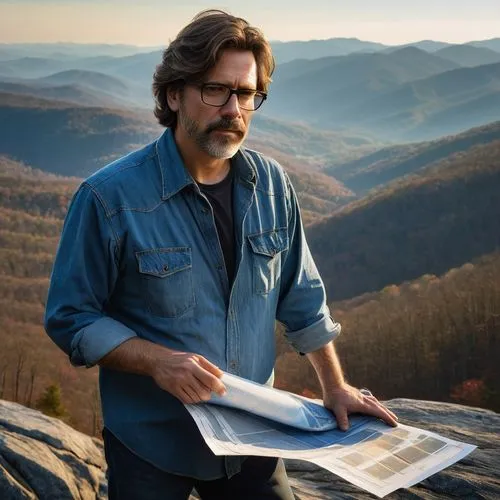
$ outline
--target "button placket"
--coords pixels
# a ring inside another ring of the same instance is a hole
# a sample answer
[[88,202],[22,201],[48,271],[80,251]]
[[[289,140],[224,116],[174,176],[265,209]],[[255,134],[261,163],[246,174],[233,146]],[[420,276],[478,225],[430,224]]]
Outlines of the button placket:
[[[214,267],[218,272],[223,290],[228,287],[228,282],[225,265],[220,260],[223,256],[215,224],[212,214],[213,213],[209,202],[203,193],[200,193],[196,202],[199,208],[199,213],[204,216],[198,218],[206,241],[209,247],[212,251],[212,254],[215,258]],[[223,293],[227,293],[226,289]]]

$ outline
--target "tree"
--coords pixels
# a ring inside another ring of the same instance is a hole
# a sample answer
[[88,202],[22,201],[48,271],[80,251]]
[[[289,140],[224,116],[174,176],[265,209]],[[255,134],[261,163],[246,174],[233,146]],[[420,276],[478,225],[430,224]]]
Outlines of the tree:
[[26,393],[25,402],[26,406],[31,407],[32,405],[33,396],[35,381],[37,373],[37,365],[33,364],[31,367],[30,371],[30,375],[29,382],[26,389]]
[[61,400],[61,390],[59,384],[50,384],[45,390],[41,397],[38,399],[36,407],[40,410],[47,415],[60,418],[67,416],[67,411],[64,407]]
[[15,373],[14,396],[14,401],[19,402],[20,379],[23,371],[24,365],[26,358],[26,354],[24,348],[21,348],[18,352],[16,367]]
[[7,364],[4,364],[0,372],[0,399],[4,398],[5,392],[6,382],[7,368]]

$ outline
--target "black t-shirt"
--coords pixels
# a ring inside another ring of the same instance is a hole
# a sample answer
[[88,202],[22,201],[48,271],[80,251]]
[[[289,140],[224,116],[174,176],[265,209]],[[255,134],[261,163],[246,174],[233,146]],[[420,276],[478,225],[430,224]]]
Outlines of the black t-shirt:
[[231,284],[233,280],[235,271],[235,252],[234,235],[233,212],[233,181],[234,175],[231,167],[228,175],[221,181],[216,184],[209,185],[198,183],[200,190],[207,198],[212,206],[216,227],[224,257],[227,274]]

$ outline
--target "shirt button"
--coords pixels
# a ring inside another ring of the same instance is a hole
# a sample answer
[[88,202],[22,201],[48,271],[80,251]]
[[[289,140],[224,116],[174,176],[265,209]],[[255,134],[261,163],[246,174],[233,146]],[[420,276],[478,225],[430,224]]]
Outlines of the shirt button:
[[217,270],[222,271],[223,270],[223,266],[219,264],[218,266],[217,264]]
[[235,369],[237,366],[237,362],[234,360],[233,359],[230,363],[230,367],[231,369]]
[[205,207],[201,209],[201,211],[203,214],[207,214],[209,213],[209,209]]

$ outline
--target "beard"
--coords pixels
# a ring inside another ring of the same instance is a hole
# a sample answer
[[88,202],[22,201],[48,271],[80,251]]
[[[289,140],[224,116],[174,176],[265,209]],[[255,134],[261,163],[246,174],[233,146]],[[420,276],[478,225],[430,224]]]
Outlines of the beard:
[[[203,129],[198,121],[194,120],[187,114],[184,106],[181,101],[181,105],[178,114],[179,123],[185,130],[188,136],[194,141],[201,151],[212,157],[220,159],[228,159],[233,157],[239,149],[246,136],[245,130],[241,128],[241,123],[237,120],[224,117]],[[230,134],[220,134],[214,133],[218,130],[235,132]]]

